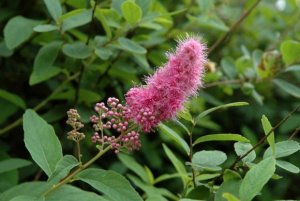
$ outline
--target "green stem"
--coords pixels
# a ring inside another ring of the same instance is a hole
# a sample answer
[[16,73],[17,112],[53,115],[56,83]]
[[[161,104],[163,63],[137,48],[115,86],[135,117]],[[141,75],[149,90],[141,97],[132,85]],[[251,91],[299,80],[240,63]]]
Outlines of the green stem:
[[54,185],[48,190],[42,195],[45,196],[46,196],[60,187],[65,184],[71,181],[74,177],[75,176],[80,172],[88,167],[103,155],[112,148],[110,147],[112,146],[107,146],[106,148],[101,151],[91,159],[83,165],[78,167],[75,171],[71,173],[58,183],[59,184]]
[[80,162],[80,166],[82,162],[81,159],[81,154],[80,145],[80,141],[76,141],[77,149],[77,153],[78,161]]

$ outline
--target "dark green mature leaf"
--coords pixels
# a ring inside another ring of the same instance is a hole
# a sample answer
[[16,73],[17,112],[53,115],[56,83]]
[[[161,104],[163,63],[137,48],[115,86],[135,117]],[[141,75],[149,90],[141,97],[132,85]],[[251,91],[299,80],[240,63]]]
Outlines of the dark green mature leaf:
[[223,105],[222,105],[215,107],[209,109],[204,111],[201,113],[196,117],[196,122],[200,119],[215,111],[219,109],[224,109],[230,107],[236,107],[248,105],[248,103],[246,102],[234,102],[236,103],[231,103]]
[[76,9],[62,16],[61,19],[63,22],[62,27],[62,31],[66,31],[80,26],[84,25],[88,23],[92,20],[92,9]]
[[276,160],[272,157],[270,157],[263,160],[257,164],[252,167],[247,173],[241,184],[239,191],[239,198],[244,201],[251,201],[255,196],[259,194],[264,185],[270,180],[272,176],[275,172],[275,166]]
[[4,90],[0,89],[0,98],[4,99],[23,109],[27,108],[26,107],[26,105],[23,99],[18,96],[17,95]]
[[[261,120],[265,135],[267,135],[273,128],[267,117],[264,115],[263,115]],[[275,154],[275,145],[274,132],[270,132],[272,133],[267,137],[267,140],[272,150],[274,156]]]
[[126,167],[134,172],[145,182],[150,182],[148,176],[148,175],[145,169],[131,157],[127,155],[123,154],[118,154],[118,157],[121,161]]
[[121,48],[127,51],[134,53],[140,54],[144,54],[148,51],[147,50],[136,42],[132,40],[122,37],[118,38],[118,40],[119,43]]
[[185,140],[174,131],[174,130],[162,123],[160,123],[158,127],[161,132],[161,133],[166,135],[179,145],[182,149],[183,148],[187,155],[189,154],[190,150],[190,149],[188,145]]
[[48,10],[50,14],[55,21],[58,21],[59,17],[60,18],[62,14],[62,8],[59,0],[44,0],[44,4],[45,3]]
[[4,29],[4,38],[6,45],[8,49],[13,49],[17,47],[28,39],[29,39],[31,35],[33,32],[33,28],[39,24],[40,24],[40,21],[38,21],[26,18],[22,16],[16,16],[12,18],[11,18],[5,26]]
[[73,186],[69,185],[64,185],[55,191],[51,193],[47,196],[45,201],[107,201],[106,199],[101,196],[96,194],[97,193],[85,191]]
[[241,185],[242,181],[241,179],[235,179],[237,180],[233,180],[227,181],[222,183],[215,195],[214,201],[226,201],[226,200],[223,195],[225,194],[223,193],[229,193],[235,196],[238,196],[239,194],[239,189]]
[[142,199],[138,194],[132,187],[128,181],[121,175],[113,171],[102,170],[102,169],[89,168],[89,169],[84,170],[77,175],[76,177],[77,179],[89,184],[90,185],[100,192],[104,193],[106,196],[113,200],[120,201],[142,201]]
[[35,58],[33,67],[33,71],[30,77],[30,82],[29,80],[30,85],[34,85],[47,80],[61,72],[61,69],[57,67],[53,66],[53,64],[56,59],[62,44],[61,42],[54,41],[42,47]]
[[77,43],[69,44],[65,44],[62,49],[65,55],[66,55],[73,58],[80,59],[84,59],[89,57],[92,53],[91,49],[85,44],[82,42],[75,42]]
[[80,164],[79,162],[74,156],[70,155],[65,155],[57,164],[53,173],[49,178],[48,181],[49,183],[53,183],[53,184],[57,183],[67,175],[72,169]]
[[[275,158],[279,158],[283,157],[288,156],[300,150],[300,146],[298,142],[292,140],[288,140],[286,141],[282,141],[275,144],[275,149],[276,151]],[[263,158],[266,158],[272,156],[272,151],[269,146],[269,148],[265,151]]]
[[20,168],[28,166],[32,164],[31,161],[26,160],[17,158],[11,158],[1,161],[0,162],[0,173],[6,172],[9,171]]
[[276,160],[276,165],[283,169],[287,170],[287,171],[297,174],[300,172],[300,169],[296,166],[289,162],[280,160]]
[[187,172],[184,165],[182,163],[174,154],[165,144],[163,144],[163,148],[167,156],[170,160],[178,173],[180,174],[182,181],[184,185],[185,187],[189,179],[187,173]]
[[18,196],[10,200],[11,201],[45,201],[45,198],[44,197],[30,196],[24,195],[20,195],[22,196]]
[[95,16],[101,23],[105,31],[107,39],[110,40],[112,37],[112,32],[108,24],[107,20],[104,15],[103,12],[103,10],[99,8],[96,8],[95,12]]
[[209,151],[204,150],[195,153],[192,158],[192,166],[196,168],[205,169],[215,171],[221,170],[222,169],[218,166],[220,165],[226,161],[227,157],[225,153],[217,150]]
[[[238,156],[241,156],[248,152],[249,150],[253,148],[253,147],[250,143],[236,142],[234,145],[234,147],[235,151]],[[256,158],[256,154],[254,150],[250,152],[247,156],[242,159],[242,160],[244,163],[251,162]]]
[[288,65],[295,63],[300,61],[299,54],[300,56],[300,43],[296,41],[290,40],[286,40],[288,41],[285,41],[281,44],[280,49],[284,62]]
[[281,89],[291,95],[297,98],[300,98],[300,88],[292,84],[290,84],[290,83],[280,79],[275,79],[274,78],[273,83],[276,85]]
[[245,142],[249,142],[249,140],[241,135],[239,134],[234,134],[228,133],[226,134],[211,134],[200,137],[193,143],[193,147],[194,146],[200,143],[211,141],[236,141]]
[[23,116],[24,141],[26,147],[34,161],[42,168],[49,177],[51,176],[55,169],[55,167],[58,162],[62,157],[62,148],[60,143],[58,139],[52,126],[51,126],[41,118],[32,110],[28,109]]
[[124,17],[127,22],[133,25],[140,21],[142,16],[142,10],[137,4],[132,1],[127,0],[126,2],[125,0],[121,6],[121,9]]
[[0,57],[9,57],[13,54],[13,50],[8,49],[4,41],[0,42]]

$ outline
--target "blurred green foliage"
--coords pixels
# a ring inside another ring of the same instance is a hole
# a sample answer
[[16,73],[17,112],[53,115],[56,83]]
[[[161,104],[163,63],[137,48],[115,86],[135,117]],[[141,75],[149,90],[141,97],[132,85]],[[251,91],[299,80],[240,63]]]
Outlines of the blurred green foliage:
[[[185,162],[189,160],[185,153],[189,147],[183,140],[188,141],[190,128],[186,128],[191,119],[209,108],[228,103],[242,101],[249,102],[248,106],[216,111],[200,118],[195,118],[193,133],[194,140],[207,134],[235,133],[245,136],[253,145],[266,134],[270,123],[274,126],[299,103],[300,93],[300,0],[267,0],[263,1],[211,0],[108,0],[98,1],[76,0],[27,0],[1,0],[0,5],[0,27],[2,31],[0,38],[0,147],[0,159],[19,158],[31,159],[23,143],[22,116],[26,108],[31,108],[38,112],[47,122],[53,125],[58,136],[62,142],[65,153],[73,153],[72,143],[66,141],[65,113],[70,108],[77,107],[84,121],[88,122],[94,104],[111,96],[124,100],[124,95],[131,86],[143,83],[143,79],[166,61],[165,52],[173,50],[177,40],[189,34],[201,36],[208,46],[208,58],[204,86],[197,97],[192,98],[187,105],[188,112],[180,114],[180,122],[171,121],[161,125],[156,134],[143,135],[143,146],[141,152],[133,154],[134,159],[124,155],[116,156],[112,153],[97,163],[99,167],[113,169],[125,175],[149,200],[176,200],[185,188],[187,171]],[[262,200],[289,199],[300,199],[297,184],[300,180],[299,174],[293,175],[280,170],[276,174],[284,177],[279,180],[271,180],[257,199]],[[18,170],[14,169],[0,174],[0,193],[21,182],[43,179],[43,175],[35,164]],[[235,153],[242,153],[249,145],[207,141],[194,147],[194,151],[215,149],[227,153],[228,162],[215,164],[212,168],[226,167],[235,160]],[[282,146],[280,141],[286,140],[299,125],[300,115],[296,113],[281,126],[268,139],[271,147]],[[292,172],[297,172],[291,164],[300,167],[299,152],[281,162],[276,160],[277,165]],[[82,148],[83,160],[89,158],[97,151],[87,139]],[[190,198],[207,199],[207,188],[200,187],[189,192]],[[205,181],[221,176],[217,173],[200,175],[199,181]],[[263,159],[264,149],[259,146],[255,157]],[[241,185],[238,180],[228,180],[231,186]],[[262,127],[260,119],[264,113],[270,120],[264,118]],[[88,137],[93,133],[88,127],[85,131]],[[203,166],[195,156],[194,161],[199,167]],[[246,163],[251,164],[252,160],[242,160]],[[242,188],[250,188],[245,183]],[[250,174],[255,174],[255,168]],[[300,139],[295,135],[294,140]]]

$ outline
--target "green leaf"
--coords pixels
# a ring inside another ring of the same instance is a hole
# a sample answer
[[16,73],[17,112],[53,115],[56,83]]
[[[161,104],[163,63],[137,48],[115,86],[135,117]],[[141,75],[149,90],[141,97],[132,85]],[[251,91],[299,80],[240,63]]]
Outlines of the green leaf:
[[300,71],[300,65],[293,65],[288,67],[283,71],[285,72],[289,72]]
[[232,180],[224,182],[221,185],[217,191],[215,195],[215,197],[214,201],[226,201],[226,200],[224,196],[225,193],[229,193],[234,196],[238,196],[239,192],[239,190],[242,180],[240,179],[236,179],[238,180]]
[[33,67],[33,71],[30,77],[29,83],[30,85],[34,85],[47,80],[51,78],[58,74],[62,71],[60,68],[53,66],[53,64],[55,61],[59,52],[62,43],[54,41],[42,47],[35,58]]
[[125,166],[134,172],[145,182],[149,183],[150,181],[147,173],[145,169],[131,157],[127,155],[123,154],[118,154],[118,157]]
[[[253,148],[253,147],[250,143],[236,142],[234,145],[234,147],[235,151],[238,156],[241,156],[248,152],[249,150]],[[243,162],[245,163],[249,163],[253,161],[256,157],[256,154],[254,150],[250,152],[247,156],[242,159]]]
[[135,3],[131,1],[127,0],[121,5],[121,9],[124,17],[127,22],[133,25],[140,21],[142,16],[142,9]]
[[34,31],[37,32],[48,32],[60,29],[56,26],[51,24],[44,24],[42,25],[38,25],[33,28]]
[[208,109],[209,110],[206,110],[198,115],[196,118],[196,122],[198,122],[198,120],[217,110],[222,109],[224,109],[230,107],[236,107],[248,105],[248,103],[246,102],[234,102],[236,103],[231,103],[222,105]]
[[0,98],[4,99],[23,109],[27,108],[26,107],[26,105],[23,99],[18,96],[17,95],[4,90],[0,89]]
[[118,38],[118,42],[119,42],[121,48],[127,51],[134,53],[140,54],[144,54],[148,51],[146,49],[134,41],[123,37],[119,37],[121,38]]
[[0,162],[0,173],[1,173],[13,170],[24,167],[28,166],[32,164],[30,161],[22,159],[16,158],[11,158],[1,161]]
[[21,196],[39,196],[44,192],[50,188],[51,186],[46,184],[46,182],[26,182],[21,184],[20,184],[9,189],[1,194],[0,199],[0,201],[8,201],[16,197]]
[[291,95],[297,98],[300,98],[300,88],[292,84],[290,84],[290,83],[280,79],[275,79],[274,78],[273,83],[276,85],[281,89]]
[[187,175],[187,172],[184,165],[182,163],[174,154],[165,144],[163,144],[163,148],[167,156],[170,160],[178,173],[180,174],[182,181],[184,185],[185,187],[189,179]]
[[67,13],[60,18],[63,22],[62,27],[62,31],[66,31],[80,26],[84,25],[88,23],[92,20],[92,9],[77,9]]
[[[300,150],[300,146],[298,142],[292,140],[288,140],[286,141],[282,141],[275,144],[275,149],[276,151],[275,158],[279,158],[283,157],[288,156]],[[269,146],[269,148],[265,151],[263,158],[266,158],[272,156],[272,151]]]
[[87,183],[100,192],[101,192],[111,199],[113,200],[124,201],[142,201],[142,199],[138,194],[132,187],[128,181],[121,175],[113,171],[102,170],[102,169],[89,168],[89,169],[84,170],[77,175],[76,178],[86,183]]
[[280,49],[284,62],[288,65],[299,62],[300,60],[300,56],[299,58],[300,52],[300,43],[296,41],[290,40],[288,40],[281,43]]
[[57,183],[67,175],[72,169],[80,164],[79,162],[74,156],[70,155],[66,155],[60,160],[59,160],[51,177],[49,177],[48,182],[51,183],[55,184]]
[[[263,115],[261,120],[263,127],[265,135],[267,135],[273,128],[267,117],[264,115]],[[275,154],[275,145],[274,132],[270,132],[272,133],[267,137],[267,140],[272,150],[274,156]]]
[[0,58],[1,56],[4,57],[9,57],[13,54],[13,50],[8,49],[4,41],[0,42]]
[[189,111],[186,109],[187,110],[183,110],[178,113],[178,115],[179,117],[184,119],[190,122],[194,121],[193,120],[193,118]]
[[218,166],[220,165],[226,161],[227,157],[225,153],[220,151],[215,150],[213,151],[208,151],[204,150],[195,153],[192,158],[192,165],[193,167],[203,169],[215,171],[221,170],[222,169]]
[[92,52],[87,45],[82,42],[76,42],[72,44],[65,44],[62,49],[65,55],[66,55],[73,58],[78,59],[85,59],[91,56]]
[[153,184],[154,184],[164,181],[171,179],[180,177],[180,174],[176,173],[172,174],[164,174],[159,176],[154,180]]
[[60,0],[44,0],[44,2],[50,14],[55,21],[59,21],[57,20],[61,17],[62,13],[62,8],[60,2]]
[[211,141],[236,141],[245,142],[249,142],[249,140],[241,135],[239,134],[233,134],[229,133],[227,134],[211,134],[200,137],[193,143],[193,147],[194,146],[200,143]]
[[14,198],[9,201],[45,201],[45,198],[44,197],[30,196],[25,195],[21,195],[21,196],[14,197]]
[[177,143],[180,147],[184,149],[187,155],[190,153],[190,149],[189,146],[183,138],[182,140],[182,137],[177,134],[174,130],[162,123],[160,123],[158,127],[161,132],[161,133],[166,135]]
[[28,39],[29,39],[31,35],[33,32],[33,28],[39,24],[40,24],[40,22],[19,16],[14,16],[16,17],[11,18],[5,26],[4,29],[4,38],[6,45],[8,49],[13,49],[17,47]]
[[85,191],[73,186],[69,185],[63,185],[63,186],[52,192],[46,197],[46,201],[89,201],[107,201],[106,199],[101,196],[97,195],[96,193],[92,192]]
[[287,170],[287,171],[297,174],[300,172],[300,169],[296,166],[289,162],[280,160],[276,160],[276,165],[283,169]]
[[62,148],[60,143],[54,131],[53,127],[48,124],[33,111],[33,110],[28,109],[23,116],[24,141],[26,147],[34,161],[42,168],[49,177],[51,176],[55,169],[55,167],[58,162],[62,157]]
[[196,175],[196,180],[201,181],[209,180],[213,178],[215,178],[221,175],[220,173],[210,173],[208,174],[201,174],[197,176]]
[[95,11],[95,16],[101,23],[106,34],[107,39],[110,40],[111,40],[112,36],[112,33],[110,27],[108,25],[107,20],[103,14],[102,12],[103,10],[97,7]]
[[270,180],[272,176],[275,172],[275,160],[272,156],[263,160],[257,164],[252,167],[246,174],[241,184],[239,191],[239,196],[240,200],[245,201],[251,201],[255,196],[259,194],[264,185]]
[[103,60],[107,60],[113,55],[113,51],[109,48],[105,47],[96,47],[95,50],[95,54],[100,58]]
[[242,179],[239,173],[230,169],[226,169],[223,174],[223,178],[224,182],[230,181],[233,180],[240,180]]

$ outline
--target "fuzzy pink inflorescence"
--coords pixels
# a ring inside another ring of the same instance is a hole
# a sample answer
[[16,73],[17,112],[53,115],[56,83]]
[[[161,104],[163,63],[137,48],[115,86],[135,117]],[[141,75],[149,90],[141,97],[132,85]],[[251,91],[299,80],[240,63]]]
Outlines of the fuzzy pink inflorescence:
[[178,111],[182,109],[183,105],[187,98],[197,93],[197,89],[202,85],[201,79],[204,72],[204,66],[206,59],[206,46],[200,42],[198,38],[191,37],[179,42],[175,54],[168,54],[168,63],[163,67],[158,69],[153,76],[146,79],[146,85],[144,86],[131,88],[126,95],[126,103],[129,110],[128,115],[138,123],[142,127],[143,131],[148,132],[154,127],[158,125],[160,121],[166,120],[175,117]]

